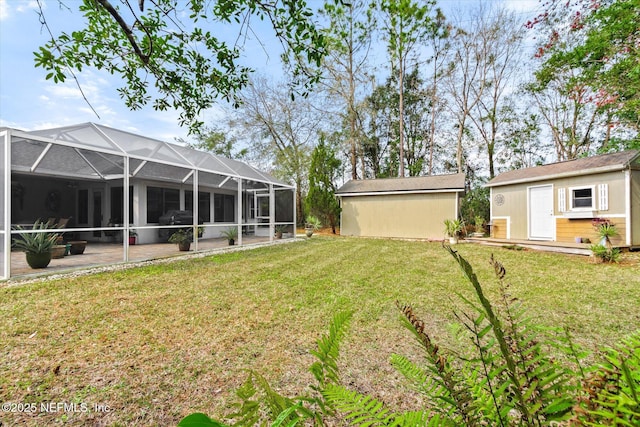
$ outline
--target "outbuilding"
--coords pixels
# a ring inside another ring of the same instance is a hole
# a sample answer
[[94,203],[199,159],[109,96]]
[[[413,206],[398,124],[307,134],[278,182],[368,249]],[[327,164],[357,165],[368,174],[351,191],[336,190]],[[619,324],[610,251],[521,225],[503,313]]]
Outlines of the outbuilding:
[[344,184],[335,194],[340,197],[342,209],[340,235],[351,236],[436,239],[443,239],[444,221],[448,219],[457,219],[460,201],[465,189],[465,175],[460,173],[447,175],[363,180],[351,180]]
[[636,149],[621,152],[555,163],[505,172],[495,177],[487,185],[490,189],[491,223],[491,237],[498,239],[544,241],[554,242],[558,244],[596,242],[597,235],[594,225],[605,218],[617,227],[619,235],[611,240],[615,246],[640,246],[640,152]]

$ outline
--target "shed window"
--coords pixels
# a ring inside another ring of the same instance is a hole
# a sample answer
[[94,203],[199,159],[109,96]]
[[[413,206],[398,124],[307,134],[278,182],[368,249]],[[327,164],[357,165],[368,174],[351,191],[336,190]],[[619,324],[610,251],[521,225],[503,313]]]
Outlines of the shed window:
[[595,209],[594,198],[594,187],[590,186],[592,187],[570,188],[571,199],[571,210],[582,210]]

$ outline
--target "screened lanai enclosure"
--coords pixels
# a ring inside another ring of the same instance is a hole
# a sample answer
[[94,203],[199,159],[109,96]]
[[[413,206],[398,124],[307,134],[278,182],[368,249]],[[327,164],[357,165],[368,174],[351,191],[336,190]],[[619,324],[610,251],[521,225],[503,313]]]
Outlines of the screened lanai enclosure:
[[[47,269],[78,268],[91,265],[148,259],[178,254],[177,245],[166,242],[178,230],[192,233],[191,251],[204,251],[229,245],[226,236],[230,230],[236,229],[235,245],[271,242],[278,237],[295,237],[295,188],[245,163],[92,123],[28,132],[5,128],[0,129],[0,165],[2,169],[0,234],[1,242],[0,272],[3,279],[31,272],[24,262],[25,254],[12,249],[12,243],[21,236],[54,231],[68,254],[70,245],[84,243],[84,253],[52,259]],[[32,227],[38,219],[54,229],[37,230]]]

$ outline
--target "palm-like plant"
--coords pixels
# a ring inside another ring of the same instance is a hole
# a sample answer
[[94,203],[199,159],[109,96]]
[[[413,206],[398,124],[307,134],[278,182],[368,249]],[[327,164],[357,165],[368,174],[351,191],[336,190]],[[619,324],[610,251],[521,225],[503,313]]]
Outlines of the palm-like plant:
[[460,220],[458,219],[450,220],[448,219],[444,221],[445,229],[445,233],[450,237],[458,237],[459,234],[462,230],[462,224]]
[[317,231],[322,225],[321,221],[316,217],[312,215],[308,215],[306,219],[305,224],[305,228],[314,229],[312,230]]
[[[50,252],[56,241],[59,233],[42,231],[50,229],[54,227],[38,219],[34,224],[31,231],[37,231],[34,233],[22,233],[12,241],[12,246],[27,253],[38,254]],[[28,231],[21,226],[15,226],[14,229],[21,231]]]
[[603,223],[598,226],[597,231],[599,237],[606,247],[611,248],[612,244],[611,242],[611,238],[617,236],[618,232],[615,225],[610,223]]
[[221,230],[221,235],[225,237],[228,241],[229,245],[233,245],[238,237],[238,228],[236,227],[230,227],[226,229],[222,231]]

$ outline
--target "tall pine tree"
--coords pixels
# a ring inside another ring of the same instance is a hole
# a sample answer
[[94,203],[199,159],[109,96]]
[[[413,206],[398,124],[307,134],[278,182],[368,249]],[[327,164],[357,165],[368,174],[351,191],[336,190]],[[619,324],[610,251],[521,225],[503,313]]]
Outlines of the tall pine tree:
[[333,234],[336,234],[336,226],[338,223],[341,209],[338,201],[335,195],[335,187],[334,182],[338,175],[341,163],[336,157],[334,149],[326,144],[324,135],[322,135],[318,144],[314,149],[311,159],[311,163],[309,173],[309,190],[305,201],[308,213],[319,218],[323,224],[331,226]]

